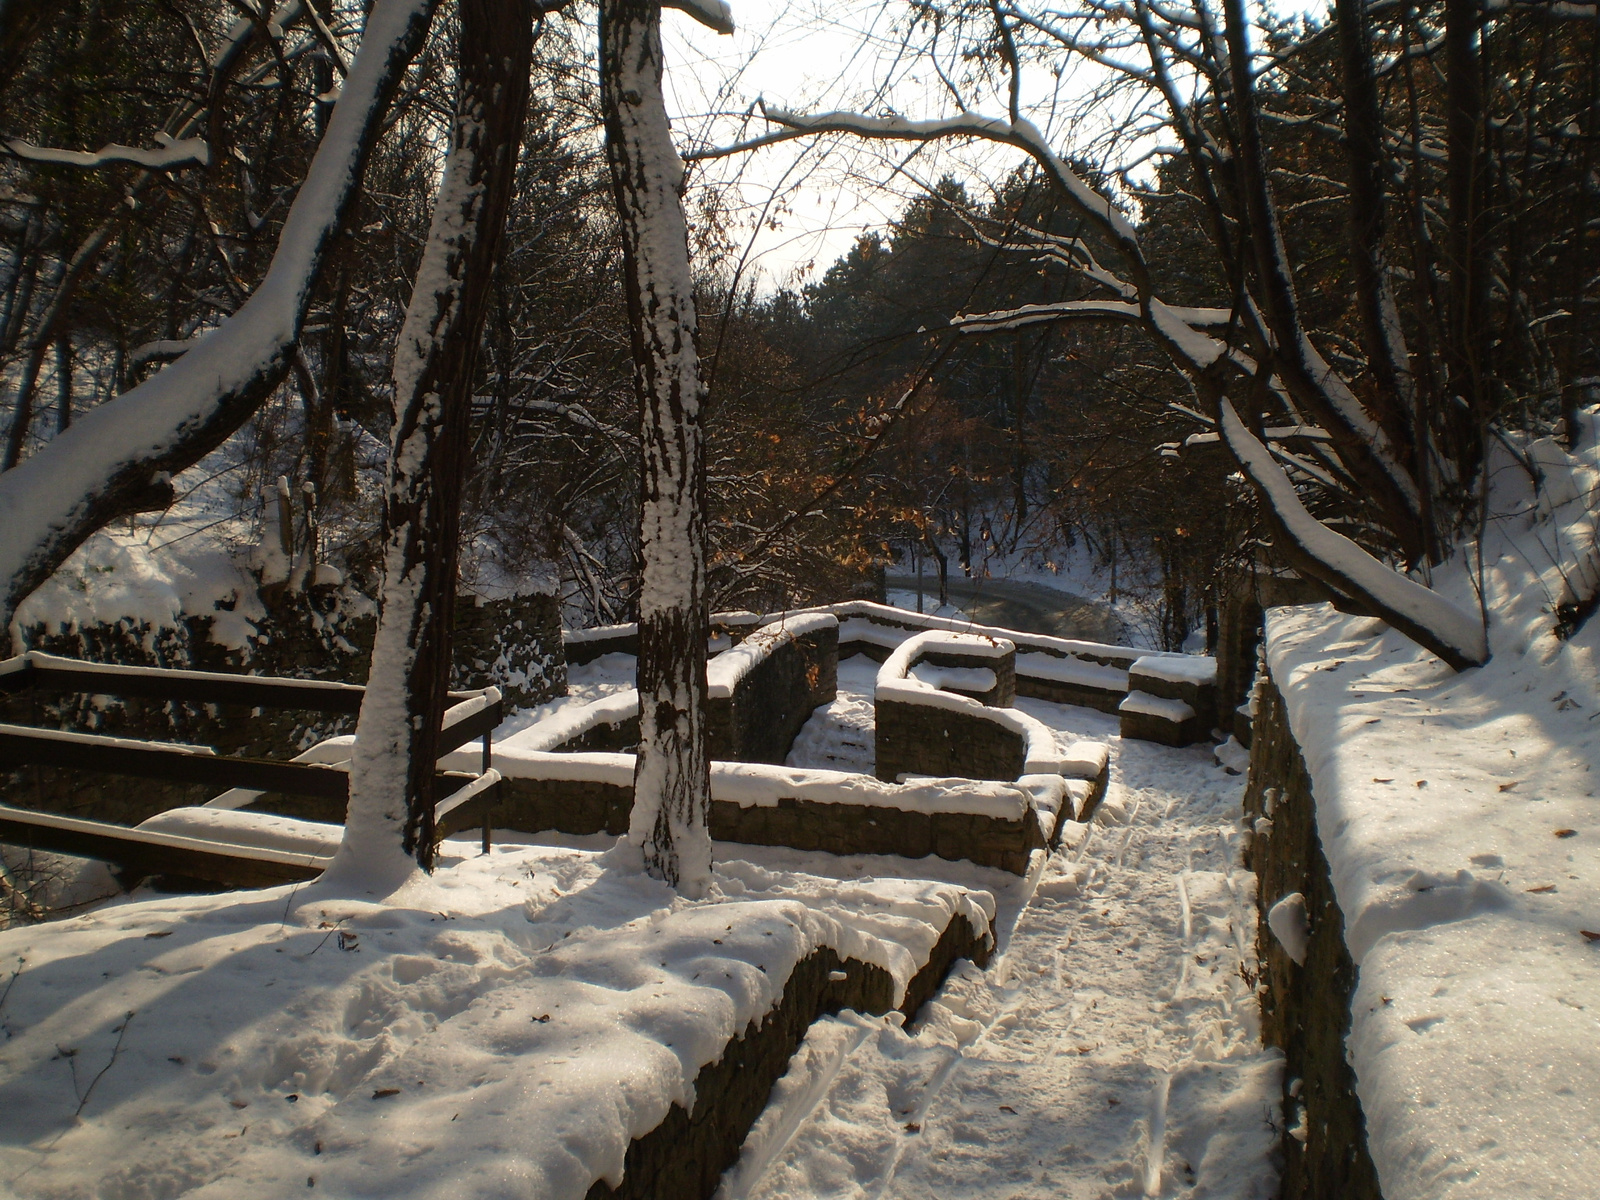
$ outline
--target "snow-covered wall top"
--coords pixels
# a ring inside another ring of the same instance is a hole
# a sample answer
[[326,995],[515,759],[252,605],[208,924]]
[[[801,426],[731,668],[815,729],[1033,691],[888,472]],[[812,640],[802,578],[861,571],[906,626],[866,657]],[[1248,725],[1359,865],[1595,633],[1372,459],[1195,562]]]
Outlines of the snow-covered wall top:
[[[903,784],[887,783],[863,774],[762,764],[714,761],[711,765],[712,798],[747,806],[774,807],[784,798],[827,804],[849,804],[897,809],[910,812],[979,814],[1018,821],[1030,807],[1030,792],[1016,783],[961,780],[930,780]],[[627,753],[552,753],[527,749],[509,742],[496,749],[494,765],[504,778],[594,782],[629,788],[633,784],[635,757]],[[441,761],[447,769],[458,755],[464,763],[471,755],[460,752]]]
[[187,615],[212,617],[212,639],[231,649],[244,649],[265,614],[252,576],[222,548],[208,547],[181,556],[154,553],[145,542],[124,532],[102,531],[91,536],[54,575],[18,606],[12,627],[12,646],[21,649],[20,630],[38,627],[49,633],[62,633],[99,625],[114,627],[124,623],[143,628],[147,637],[155,631],[176,628]]
[[[1116,645],[1027,633],[960,620],[917,613],[869,601],[857,600],[793,612],[826,611],[833,613],[841,619],[841,642],[852,640],[872,640],[875,630],[894,635],[897,631],[938,630],[1012,640],[1020,650],[1029,650],[1056,657],[1080,658],[1118,664],[1124,669],[1138,658],[1168,653],[1142,650]],[[773,614],[764,619],[769,621],[782,614]]]
[[[786,623],[792,628],[798,619],[811,615],[833,615],[839,622],[841,644],[857,641],[893,648],[919,631],[935,630],[1011,641],[1033,661],[1038,658],[1081,661],[1086,665],[1099,664],[1124,673],[1138,659],[1174,658],[1201,661],[1190,655],[1026,633],[959,620],[916,613],[875,602],[857,600],[761,615],[739,612],[714,613],[711,618],[714,628],[735,629]],[[636,623],[567,631],[563,637],[568,644],[602,643],[638,635]]]
[[638,690],[630,689],[583,704],[569,704],[560,708],[553,714],[518,732],[494,748],[495,757],[519,750],[548,752],[578,740],[586,734],[603,726],[617,726],[639,715]]
[[[1324,604],[1269,612],[1266,656],[1313,783],[1318,830],[1359,977],[1347,1046],[1366,1120],[1370,1151],[1386,1200],[1592,1197],[1600,1170],[1600,1046],[1595,1023],[1600,1004],[1600,859],[1593,847],[1600,834],[1600,620],[1592,620],[1564,642],[1554,636],[1552,609],[1573,597],[1571,579],[1600,579],[1592,498],[1600,489],[1593,411],[1584,417],[1584,453],[1574,458],[1550,440],[1497,449],[1481,573],[1493,657],[1484,668],[1457,673],[1377,621],[1340,614]],[[1475,611],[1476,555],[1461,554],[1435,574],[1434,586]]]
[[1007,639],[943,631],[928,631],[911,637],[900,644],[881,666],[878,673],[878,684],[906,680],[910,675],[911,669],[921,657],[940,649],[967,657],[1001,659],[1015,653],[1015,644]]
[[1175,683],[1211,684],[1216,682],[1217,664],[1215,657],[1179,655],[1144,655],[1134,662],[1130,670],[1132,674],[1147,676]]
[[782,647],[810,634],[839,627],[837,618],[832,613],[810,613],[763,625],[737,645],[719,654],[709,662],[707,669],[708,697],[725,698],[732,696],[739,682],[760,664]]

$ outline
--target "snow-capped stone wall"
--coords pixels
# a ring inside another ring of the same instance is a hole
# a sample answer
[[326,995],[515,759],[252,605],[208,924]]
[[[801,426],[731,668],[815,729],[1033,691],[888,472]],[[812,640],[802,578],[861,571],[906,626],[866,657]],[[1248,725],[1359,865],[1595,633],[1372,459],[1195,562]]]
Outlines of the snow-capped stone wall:
[[713,658],[708,667],[708,725],[712,758],[733,761],[783,763],[798,732],[818,706],[832,702],[836,693],[838,650],[838,620],[831,614],[819,612],[763,625],[734,646]]
[[[1285,1162],[1281,1195],[1288,1200],[1381,1200],[1375,1169],[1367,1148],[1365,1118],[1345,1049],[1358,973],[1346,947],[1344,925],[1318,834],[1311,780],[1288,723],[1281,694],[1268,677],[1258,685],[1245,813],[1254,820],[1254,832],[1245,851],[1245,865],[1257,874],[1260,915],[1256,949],[1262,972],[1258,985],[1263,1042],[1285,1051],[1283,1107],[1288,1123],[1282,1143]],[[1274,929],[1267,916],[1286,897],[1303,897],[1296,909],[1306,918],[1289,945]]]

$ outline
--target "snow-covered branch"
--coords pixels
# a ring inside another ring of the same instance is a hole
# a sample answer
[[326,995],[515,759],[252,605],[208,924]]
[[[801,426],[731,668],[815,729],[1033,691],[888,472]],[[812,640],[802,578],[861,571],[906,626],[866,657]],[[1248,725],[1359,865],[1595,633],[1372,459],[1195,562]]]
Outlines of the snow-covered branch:
[[20,139],[7,139],[2,143],[6,151],[17,158],[34,163],[83,168],[99,168],[112,165],[136,165],[152,171],[175,170],[188,167],[206,167],[211,163],[211,148],[204,139],[196,137],[177,139],[158,134],[156,139],[164,143],[152,150],[109,143],[96,152],[78,151],[41,147]]
[[871,117],[857,113],[841,111],[812,115],[762,107],[767,120],[799,133],[849,133],[872,139],[926,141],[953,138],[973,138],[1011,145],[1025,151],[1046,170],[1071,203],[1125,254],[1142,263],[1137,233],[1132,223],[1059,156],[1033,123],[1025,119],[1010,121],[968,113],[949,118],[916,121],[897,116]]
[[[1077,320],[1107,320],[1122,323],[1142,323],[1145,317],[1137,301],[1105,300],[1070,301],[1024,305],[1014,309],[972,314],[958,314],[950,320],[951,327],[963,333],[976,335],[1023,328],[1034,325]],[[1230,310],[1216,308],[1161,307],[1192,333],[1197,330],[1226,328],[1233,316]]]
[[285,373],[327,251],[360,184],[367,156],[393,91],[424,38],[437,0],[376,0],[344,91],[286,220],[265,278],[244,306],[174,364],[133,389],[86,414],[30,458],[0,476],[0,624],[7,623],[17,604],[44,580],[95,530],[145,502],[158,480],[187,467],[223,441],[258,407]]
[[662,7],[674,9],[686,13],[703,25],[720,34],[731,35],[735,29],[731,6],[724,0],[663,0]]
[[1457,670],[1483,665],[1489,654],[1486,632],[1478,616],[1467,613],[1436,592],[1383,565],[1355,543],[1313,518],[1268,448],[1245,426],[1230,400],[1221,399],[1219,430],[1227,447],[1265,501],[1263,512],[1279,533],[1278,544],[1295,567],[1343,595],[1361,603]]

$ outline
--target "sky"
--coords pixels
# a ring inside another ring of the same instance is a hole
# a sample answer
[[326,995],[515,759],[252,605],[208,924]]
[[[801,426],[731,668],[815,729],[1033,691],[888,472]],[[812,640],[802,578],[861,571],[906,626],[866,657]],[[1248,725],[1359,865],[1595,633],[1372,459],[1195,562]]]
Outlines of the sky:
[[[770,128],[760,119],[741,120],[758,102],[808,113],[837,109],[933,117],[950,94],[924,60],[906,51],[900,25],[908,6],[870,0],[732,0],[736,32],[720,37],[672,9],[664,13],[668,103],[681,149],[725,146]],[[702,229],[710,225],[703,206],[715,195],[724,233],[742,262],[743,277],[764,291],[814,281],[867,230],[884,228],[916,192],[948,172],[975,184],[998,179],[1022,157],[1005,147],[868,143],[856,138],[828,137],[777,144],[726,159],[701,162],[691,167],[690,215]],[[1106,72],[1081,62],[1066,68],[1059,79],[1037,66],[1024,71],[1023,102],[1059,149],[1096,158],[1105,151],[1107,132],[1138,113],[1098,97]],[[1279,14],[1322,14],[1328,0],[1272,0]],[[973,91],[966,101],[976,111],[1003,117],[1005,97]]]

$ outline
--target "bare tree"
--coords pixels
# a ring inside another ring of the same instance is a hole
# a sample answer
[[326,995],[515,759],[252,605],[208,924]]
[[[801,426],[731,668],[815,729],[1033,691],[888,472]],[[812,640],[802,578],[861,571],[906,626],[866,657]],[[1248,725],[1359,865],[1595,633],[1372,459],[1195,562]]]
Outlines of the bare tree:
[[[1252,486],[1281,553],[1343,604],[1380,616],[1458,669],[1485,661],[1488,642],[1480,619],[1312,516],[1294,480],[1314,479],[1351,499],[1383,531],[1404,567],[1428,562],[1433,541],[1408,421],[1386,421],[1402,398],[1369,407],[1309,336],[1287,250],[1262,132],[1257,93],[1258,57],[1249,39],[1241,0],[1224,0],[1220,22],[1204,0],[1188,8],[1095,0],[1079,12],[1033,11],[1014,5],[973,6],[969,11],[991,24],[984,52],[1001,65],[1010,112],[1003,119],[965,111],[951,118],[920,121],[847,112],[810,114],[764,109],[776,131],[732,150],[790,137],[836,132],[894,140],[980,139],[1014,146],[1030,156],[1082,223],[1083,234],[1071,238],[1023,228],[1010,233],[1010,240],[1078,273],[1099,296],[956,317],[954,327],[973,335],[1010,331],[1038,323],[1111,321],[1141,327],[1191,383],[1199,417],[1209,424]],[[1033,38],[1033,55],[1072,53],[1088,58],[1165,105],[1167,128],[1179,138],[1212,222],[1213,239],[1233,295],[1228,306],[1186,309],[1163,298],[1136,224],[1057,151],[1020,109],[1023,32]],[[1262,420],[1262,411],[1275,406],[1285,415],[1276,440]],[[1380,325],[1386,314],[1380,274],[1370,303]],[[1392,357],[1404,353],[1391,328],[1379,330]],[[1287,435],[1307,451],[1298,455],[1276,443]],[[1406,372],[1393,361],[1389,376],[1401,387]],[[1197,96],[1183,94],[1178,79],[1194,80]],[[1369,204],[1364,221],[1382,213]]]
[[42,582],[93,532],[121,516],[171,502],[170,475],[189,467],[231,435],[258,408],[288,371],[314,289],[347,212],[360,190],[366,163],[400,79],[424,41],[436,0],[377,0],[311,166],[295,197],[266,276],[241,308],[159,374],[82,416],[35,454],[0,476],[0,621],[8,622],[17,605]]
[[[706,886],[711,865],[709,767],[706,709],[705,446],[701,419],[705,395],[696,343],[697,324],[681,190],[684,167],[673,144],[662,91],[661,5],[653,0],[602,0],[600,16],[600,73],[608,155],[622,233],[641,440],[639,651],[640,736],[629,838],[642,848],[649,873],[694,895]],[[727,10],[713,0],[688,11],[715,29],[732,31]]]
[[393,358],[394,420],[384,502],[385,545],[382,608],[351,766],[349,811],[335,877],[354,877],[377,887],[400,882],[415,863],[430,870],[434,856],[434,773],[451,663],[451,634],[456,594],[461,496],[466,472],[473,376],[493,270],[511,199],[528,100],[532,36],[523,0],[459,0],[459,89],[452,141],[411,301]]

